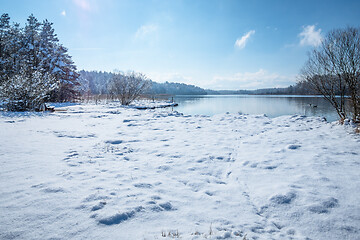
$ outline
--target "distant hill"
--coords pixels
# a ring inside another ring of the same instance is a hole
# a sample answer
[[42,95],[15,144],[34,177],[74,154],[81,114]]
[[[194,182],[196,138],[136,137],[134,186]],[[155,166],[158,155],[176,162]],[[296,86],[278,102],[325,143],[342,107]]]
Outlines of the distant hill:
[[237,95],[241,94],[246,95],[313,95],[317,93],[303,83],[297,83],[296,85],[287,87],[285,88],[271,88],[252,90],[206,90],[207,94],[212,95]]
[[[283,88],[272,88],[252,90],[215,90],[205,89],[192,85],[181,83],[168,82],[162,83],[151,81],[151,87],[146,92],[146,94],[153,95],[159,95],[163,94],[170,95],[237,95],[241,94],[248,95],[306,95],[317,94],[305,85],[301,83],[297,83],[296,85]],[[80,76],[79,81],[83,92],[87,92],[93,94],[108,94],[108,90],[107,87],[109,82],[113,75],[113,73],[108,72],[88,71],[83,70],[79,72]]]
[[[87,71],[83,70],[78,73],[80,73],[80,77],[79,81],[82,86],[80,87],[86,92],[93,94],[108,94],[108,84],[112,77],[113,73],[97,71]],[[170,95],[205,95],[207,94],[206,90],[196,86],[180,83],[167,82],[163,83],[158,83],[151,80],[151,87],[146,92],[146,94],[153,95],[165,94]]]
[[178,83],[168,82],[162,83],[152,82],[152,86],[150,90],[149,88],[148,94],[159,94],[178,95],[206,95],[207,91],[199,87],[182,83]]

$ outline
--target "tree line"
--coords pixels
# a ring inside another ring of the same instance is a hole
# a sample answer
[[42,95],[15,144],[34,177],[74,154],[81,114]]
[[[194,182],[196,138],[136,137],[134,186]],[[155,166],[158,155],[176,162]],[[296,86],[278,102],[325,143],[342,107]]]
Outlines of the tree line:
[[[79,81],[82,86],[82,92],[91,94],[96,95],[106,95],[111,93],[109,87],[112,83],[114,77],[119,74],[124,76],[130,73],[120,73],[122,72],[115,73],[99,71],[87,71],[83,70],[79,71],[80,75]],[[196,86],[192,85],[181,83],[168,82],[160,83],[155,82],[149,79],[144,75],[142,75],[143,79],[148,81],[147,88],[141,94],[148,95],[203,95],[208,94],[206,90]],[[141,76],[139,72],[137,76]]]
[[[302,82],[297,83],[288,87],[282,88],[272,88],[252,90],[214,90],[204,89],[197,86],[182,83],[168,82],[160,83],[149,80],[150,86],[144,92],[145,95],[233,95],[237,94],[270,95],[313,95],[318,94],[309,84]],[[81,87],[81,93],[86,93],[94,95],[105,95],[110,94],[108,86],[115,73],[103,71],[88,71],[82,70],[78,72],[80,75],[79,80]]]
[[75,99],[79,94],[77,88],[79,75],[76,70],[76,67],[69,54],[67,48],[60,44],[51,23],[47,20],[40,22],[32,14],[28,17],[25,26],[21,27],[19,23],[11,23],[9,15],[5,13],[1,15],[0,20],[0,95],[9,110],[24,110],[38,108],[46,101],[69,101]]
[[312,88],[306,83],[302,82],[299,82],[294,85],[290,85],[289,87],[279,88],[268,88],[252,90],[206,90],[207,94],[214,95],[315,95],[319,93]]

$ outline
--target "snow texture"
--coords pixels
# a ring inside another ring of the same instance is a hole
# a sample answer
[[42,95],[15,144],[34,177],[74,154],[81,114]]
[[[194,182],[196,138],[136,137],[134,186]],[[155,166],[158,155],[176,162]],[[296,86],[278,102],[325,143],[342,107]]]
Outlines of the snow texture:
[[360,184],[359,180],[360,164],[360,140],[358,135],[352,134],[351,127],[325,122],[319,118],[299,116],[285,116],[274,118],[258,115],[225,114],[213,116],[185,116],[170,109],[140,110],[110,104],[106,105],[67,105],[66,110],[53,113],[2,113],[0,120],[1,137],[0,146],[0,239],[161,239],[165,238],[198,239],[243,239],[246,234],[246,239],[360,239]]

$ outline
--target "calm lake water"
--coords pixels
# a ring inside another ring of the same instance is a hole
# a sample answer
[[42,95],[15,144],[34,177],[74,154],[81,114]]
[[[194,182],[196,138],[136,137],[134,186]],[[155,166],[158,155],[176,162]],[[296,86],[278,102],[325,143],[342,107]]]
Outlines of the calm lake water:
[[186,114],[195,115],[207,115],[211,116],[216,114],[229,112],[232,113],[255,114],[265,114],[270,117],[275,117],[285,115],[300,115],[325,117],[329,122],[338,120],[337,114],[331,105],[324,99],[320,96],[292,96],[288,95],[284,96],[264,95],[208,95],[200,96],[196,95],[184,96],[175,96],[173,100],[180,105],[173,110]]

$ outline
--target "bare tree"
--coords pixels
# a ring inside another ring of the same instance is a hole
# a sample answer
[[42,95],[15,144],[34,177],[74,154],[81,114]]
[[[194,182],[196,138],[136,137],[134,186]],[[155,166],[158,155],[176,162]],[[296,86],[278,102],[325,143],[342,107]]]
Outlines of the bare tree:
[[345,119],[351,114],[354,121],[360,121],[360,28],[349,27],[345,29],[337,29],[329,32],[327,36],[322,41],[321,45],[317,48],[313,49],[309,54],[309,58],[301,71],[301,80],[309,85],[328,100],[336,110],[341,119]]
[[114,74],[109,84],[109,93],[115,98],[119,99],[122,105],[128,105],[136,99],[146,90],[150,87],[150,82],[145,75],[141,73],[130,72],[125,74],[118,73]]

